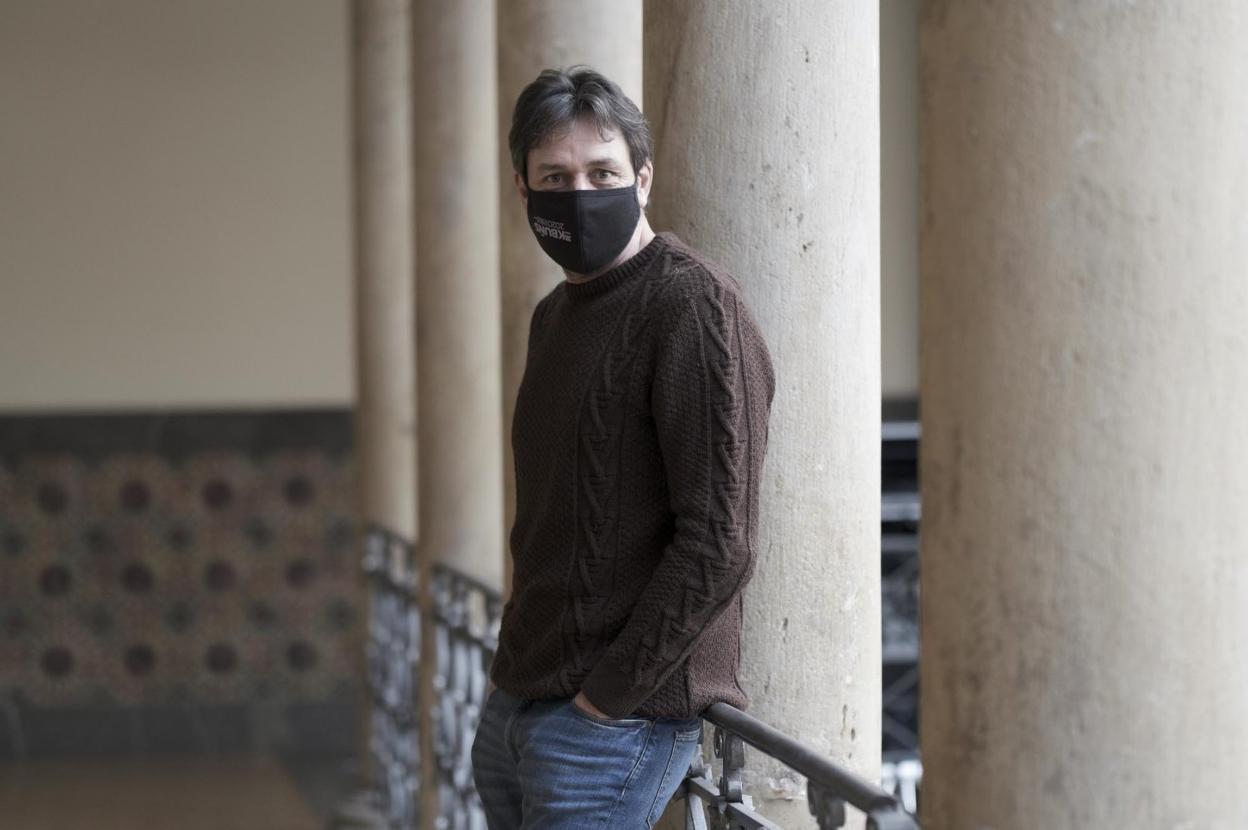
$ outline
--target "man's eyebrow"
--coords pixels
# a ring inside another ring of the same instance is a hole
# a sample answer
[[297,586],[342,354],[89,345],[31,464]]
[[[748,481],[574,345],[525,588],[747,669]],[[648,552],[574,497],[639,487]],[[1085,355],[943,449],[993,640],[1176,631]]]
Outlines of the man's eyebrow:
[[[621,166],[619,160],[612,157],[602,157],[596,159],[590,160],[587,164],[592,167],[607,167],[618,168]],[[537,164],[537,171],[562,170],[566,169],[566,165],[560,163],[546,162]]]

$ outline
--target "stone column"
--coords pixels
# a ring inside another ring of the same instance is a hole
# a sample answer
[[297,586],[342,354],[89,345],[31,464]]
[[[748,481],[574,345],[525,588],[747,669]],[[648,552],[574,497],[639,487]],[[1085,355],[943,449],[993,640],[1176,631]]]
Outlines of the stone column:
[[356,280],[355,284],[357,407],[356,430],[357,481],[362,518],[412,541],[416,538],[415,415],[412,187],[407,0],[357,0],[353,3],[354,81]]
[[421,457],[420,482],[421,550],[486,583],[501,587],[502,553],[502,479],[497,139],[494,3],[490,0],[418,0],[414,9],[415,97],[416,221],[420,252],[417,269],[418,390]]
[[1248,752],[1248,437],[1242,427],[1248,404],[1248,68],[1248,15],[1239,0],[1182,3],[976,2],[926,2],[920,32],[923,205],[921,234],[922,566],[922,819],[924,828],[1248,827]]
[[[867,778],[878,779],[881,743],[880,472],[880,230],[878,10],[876,2],[762,4],[748,0],[650,0],[645,7],[645,99],[658,144],[652,214],[656,229],[668,229],[722,263],[740,281],[768,342],[778,376],[761,497],[761,555],[745,596],[742,683],[751,700],[749,712],[828,754]],[[749,750],[747,787],[768,817],[786,827],[814,827],[806,806],[803,780]]]
[[[537,302],[565,277],[561,269],[541,251],[529,229],[521,201],[515,189],[507,138],[515,101],[522,89],[544,68],[564,68],[579,63],[588,64],[617,83],[641,107],[642,74],[641,70],[642,0],[499,0],[499,133],[502,275],[502,350],[504,421],[505,529],[509,530],[515,517],[514,462],[509,439],[516,394],[524,369],[530,319]],[[505,556],[504,593],[511,594],[511,556]]]
[[[359,514],[366,534],[383,529],[413,542],[416,534],[416,475],[413,275],[408,0],[355,0],[352,5],[353,54],[356,372],[355,463]],[[365,676],[370,596],[365,591],[363,612],[356,627],[361,678]],[[371,729],[367,699],[361,705],[360,754],[373,779],[368,741]]]
[[[421,535],[417,550],[422,572],[420,602],[430,609],[429,576],[433,562],[442,562],[501,591],[504,542],[501,402],[498,215],[496,26],[494,0],[416,0],[413,7],[414,101],[418,259],[417,304]],[[432,827],[440,809],[429,725],[437,695],[432,687],[433,626],[424,626],[421,713],[423,724],[422,827]]]

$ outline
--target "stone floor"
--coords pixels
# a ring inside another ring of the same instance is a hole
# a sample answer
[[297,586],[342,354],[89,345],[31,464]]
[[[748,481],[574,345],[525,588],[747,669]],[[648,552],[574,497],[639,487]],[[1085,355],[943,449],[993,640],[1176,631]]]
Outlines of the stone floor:
[[38,759],[0,763],[0,812],[4,826],[24,830],[165,830],[322,830],[336,803],[351,779],[351,759],[338,756],[283,758],[273,755],[233,754],[210,757],[160,756],[82,759]]

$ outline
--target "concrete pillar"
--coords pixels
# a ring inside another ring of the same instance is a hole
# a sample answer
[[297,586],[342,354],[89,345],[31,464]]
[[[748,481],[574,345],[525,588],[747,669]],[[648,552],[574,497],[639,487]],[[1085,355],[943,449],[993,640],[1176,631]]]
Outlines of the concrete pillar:
[[[356,0],[352,5],[353,85],[356,366],[355,459],[357,504],[364,531],[381,528],[413,542],[417,533],[413,283],[408,0]],[[370,706],[366,699],[361,701],[358,751],[368,780],[378,781],[369,750]],[[366,648],[371,597],[366,590],[360,624],[355,627],[361,677],[367,676]]]
[[[494,0],[415,0],[413,11],[413,54],[418,57],[413,76],[418,259],[417,313],[421,536],[417,550],[422,573],[419,602],[430,609],[429,576],[432,563],[441,561],[501,591],[504,543],[501,399],[498,216],[496,25]],[[436,696],[432,687],[432,666],[427,658],[422,673],[422,827],[433,828],[440,809],[429,725]],[[422,636],[422,659],[434,655],[433,626],[426,625]]]
[[482,581],[501,588],[502,552],[502,449],[500,360],[497,135],[494,3],[490,0],[418,0],[414,9],[414,53],[419,56],[415,78],[415,134],[418,260],[417,302],[420,475],[421,550]]
[[[657,149],[652,216],[656,229],[668,229],[720,262],[740,281],[769,344],[778,377],[761,498],[760,561],[744,600],[742,683],[751,700],[749,711],[872,779],[878,779],[881,737],[880,500],[880,325],[878,8],[876,2],[760,4],[751,0],[650,0],[645,7],[645,65],[647,114],[656,131]],[[747,786],[768,817],[789,828],[811,827],[802,780],[749,750]]]
[[413,541],[416,535],[415,346],[410,104],[407,0],[355,0],[353,7],[354,65],[355,256],[356,372],[357,379],[356,458],[361,518]]
[[1248,752],[1248,437],[1241,426],[1248,407],[1248,95],[1248,12],[1238,0],[1179,3],[986,2],[926,2],[920,24],[923,207],[921,232],[922,568],[922,819],[924,828],[1248,827]]
[[[500,196],[501,200],[503,425],[505,492],[504,528],[512,527],[515,512],[514,465],[510,441],[510,429],[517,390],[524,371],[529,325],[534,307],[564,276],[562,270],[542,252],[533,236],[514,185],[507,138],[515,102],[522,89],[544,68],[564,68],[579,63],[588,64],[620,85],[638,106],[642,106],[642,0],[500,0],[498,10],[500,36],[498,46]],[[506,555],[503,584],[506,596],[510,594],[512,562]]]

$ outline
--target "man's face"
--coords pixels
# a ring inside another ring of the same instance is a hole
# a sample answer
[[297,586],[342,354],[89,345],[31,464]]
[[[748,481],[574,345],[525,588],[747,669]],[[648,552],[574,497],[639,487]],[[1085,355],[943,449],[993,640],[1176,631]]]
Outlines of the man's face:
[[[530,149],[527,161],[528,180],[533,190],[548,191],[624,188],[637,179],[639,203],[645,207],[650,187],[652,166],[648,160],[635,177],[627,144],[614,129],[607,132],[605,142],[591,119],[581,116],[568,129],[557,132],[542,143]],[[527,203],[527,194],[522,176],[515,174],[516,185],[523,201]]]

